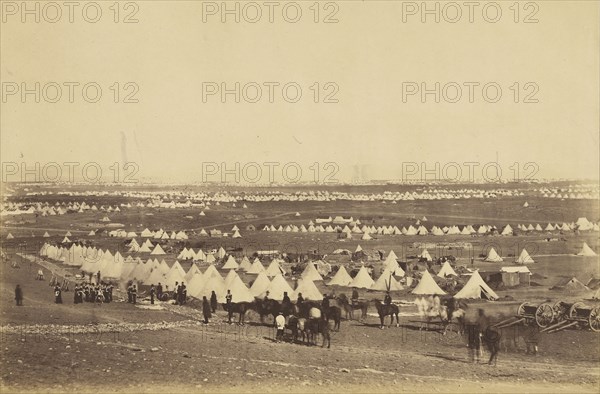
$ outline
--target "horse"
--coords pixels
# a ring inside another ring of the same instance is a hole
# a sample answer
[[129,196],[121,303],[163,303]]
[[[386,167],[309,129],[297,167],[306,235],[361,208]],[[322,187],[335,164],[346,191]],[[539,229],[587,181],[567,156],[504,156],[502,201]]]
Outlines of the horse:
[[327,321],[333,320],[334,324],[333,331],[340,331],[341,321],[341,309],[336,306],[330,306],[327,310],[323,310],[320,303],[313,301],[305,301],[300,304],[296,305],[297,309],[298,316],[305,318],[310,318],[310,309],[314,308],[318,309],[324,314]]
[[305,328],[307,332],[308,336],[308,340],[309,346],[316,343],[317,334],[321,334],[323,338],[323,342],[321,347],[325,347],[325,343],[327,340],[327,348],[330,348],[331,340],[328,321],[322,317],[318,319],[308,319],[305,324]]
[[394,320],[394,315],[396,319],[396,327],[399,327],[399,307],[394,304],[384,304],[380,301],[376,299],[374,301],[380,320],[380,324],[381,322],[380,328],[383,329],[384,327],[384,321],[385,317],[389,315],[391,317],[390,326]]
[[289,318],[287,326],[291,331],[293,340],[295,342],[297,342],[299,337],[302,336],[302,343],[308,343],[308,333],[306,329],[306,324],[308,319],[304,318],[298,318],[297,316],[291,315]]
[[263,324],[265,316],[273,315],[273,320],[281,311],[285,317],[299,313],[298,312],[297,309],[293,304],[280,303],[276,300],[270,299],[257,299],[251,303],[249,309],[256,311],[260,316],[260,320]]
[[358,301],[354,304],[350,303],[346,295],[342,293],[336,299],[338,306],[343,309],[346,315],[346,319],[354,319],[354,310],[361,310],[361,315],[358,321],[362,321],[367,318],[368,306],[368,301]]
[[236,303],[231,303],[229,308],[227,303],[222,304],[223,309],[228,312],[228,320],[230,324],[234,313],[239,313],[239,317],[238,324],[243,326],[245,323],[245,315],[248,310],[252,309],[252,304],[249,302],[240,302]]
[[457,300],[453,298],[447,299],[444,303],[435,301],[435,299],[420,298],[416,302],[419,314],[421,317],[421,324],[419,330],[423,329],[425,325],[429,325],[434,319],[439,319],[443,327],[442,334],[446,335],[447,330],[452,321],[455,320],[458,324],[457,332],[461,335],[464,331],[464,320],[466,305],[463,301]]

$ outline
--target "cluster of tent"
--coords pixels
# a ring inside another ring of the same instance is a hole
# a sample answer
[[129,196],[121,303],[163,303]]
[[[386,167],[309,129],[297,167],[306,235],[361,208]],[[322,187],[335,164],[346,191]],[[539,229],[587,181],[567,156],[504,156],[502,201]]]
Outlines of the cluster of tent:
[[[489,262],[503,262],[504,260],[497,252],[492,246],[488,252],[487,256],[485,257],[484,261]],[[530,256],[526,249],[522,249],[521,253],[515,261],[517,263],[522,264],[535,263],[534,259]],[[589,246],[585,241],[582,246],[581,251],[576,254],[579,256],[595,256],[597,255]]]
[[[63,202],[56,202],[53,206],[46,202],[44,203],[39,202],[31,204],[13,203],[6,204],[0,211],[3,214],[37,214],[44,217],[47,216],[63,215],[67,213],[81,213],[89,211],[94,212],[119,212],[122,210],[117,206],[106,206],[102,205],[99,207],[93,204],[90,205],[84,201],[80,203],[76,202]],[[129,204],[121,204],[121,206],[132,206]]]
[[[363,240],[367,240],[371,239],[370,235],[428,235],[430,234],[438,236],[449,235],[473,235],[475,234],[484,235],[497,232],[501,235],[514,235],[514,230],[509,223],[499,231],[495,226],[482,224],[476,229],[471,225],[466,225],[461,228],[456,225],[440,227],[433,225],[429,230],[422,224],[415,226],[411,225],[400,228],[394,225],[382,226],[367,225],[359,226],[356,222],[353,227],[337,225],[333,226],[330,224],[325,226],[321,224],[315,224],[311,220],[307,226],[291,224],[284,226],[265,225],[262,231],[277,232],[302,232],[341,233],[346,235],[346,238],[351,238],[353,234],[361,234]],[[576,230],[585,231],[599,231],[599,227],[597,223],[592,223],[581,217],[576,223],[569,224],[565,223],[561,225],[548,223],[544,228],[540,224],[534,225],[517,224],[517,228],[522,232],[537,231],[544,232],[559,231],[572,231]]]
[[547,188],[540,188],[539,191],[542,197],[547,198],[570,199],[591,199],[598,200],[600,197],[600,191],[597,184],[593,185],[570,185],[566,188],[562,189],[556,188],[551,189]]

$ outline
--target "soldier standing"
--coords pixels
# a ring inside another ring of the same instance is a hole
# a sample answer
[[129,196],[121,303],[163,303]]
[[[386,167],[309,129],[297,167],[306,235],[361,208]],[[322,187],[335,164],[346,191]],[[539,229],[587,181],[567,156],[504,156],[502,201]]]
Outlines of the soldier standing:
[[151,284],[150,293],[150,297],[151,303],[153,306],[154,302],[154,298],[155,292],[154,284]]
[[22,306],[23,295],[21,287],[17,283],[15,290],[15,297],[16,305],[18,306]]

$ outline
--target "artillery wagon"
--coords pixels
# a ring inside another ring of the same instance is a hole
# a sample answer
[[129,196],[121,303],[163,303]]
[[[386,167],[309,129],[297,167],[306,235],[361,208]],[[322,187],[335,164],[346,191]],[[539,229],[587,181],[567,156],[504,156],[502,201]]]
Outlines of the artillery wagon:
[[554,305],[555,311],[556,321],[552,324],[544,328],[541,332],[553,333],[570,327],[587,328],[595,332],[600,332],[600,306],[591,306],[587,305],[582,302],[568,303],[560,301]]
[[524,302],[518,306],[516,315],[508,319],[501,321],[493,326],[497,328],[504,328],[523,323],[529,325],[535,323],[541,328],[546,328],[556,321],[557,317],[554,305],[547,303],[536,304],[528,302]]

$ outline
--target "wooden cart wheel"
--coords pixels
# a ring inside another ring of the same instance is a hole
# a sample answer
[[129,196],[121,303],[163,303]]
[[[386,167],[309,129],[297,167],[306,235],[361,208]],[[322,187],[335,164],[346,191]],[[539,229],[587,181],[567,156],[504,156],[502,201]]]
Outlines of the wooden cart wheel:
[[596,332],[600,332],[600,307],[596,306],[596,307],[592,308],[590,313],[589,316],[589,326],[591,330]]
[[562,321],[566,319],[567,310],[566,305],[563,301],[557,301],[553,306],[554,314],[556,322]]
[[551,305],[547,303],[542,303],[537,309],[535,314],[535,318],[537,325],[541,328],[545,328],[549,326],[553,323],[554,319],[554,310]]
[[585,307],[585,304],[582,302],[575,302],[570,308],[568,314],[569,319],[574,320],[576,319],[577,315],[577,309],[584,307]]
[[520,304],[517,310],[517,315],[521,317],[525,317],[525,306],[528,306],[529,304],[528,302],[524,302]]

